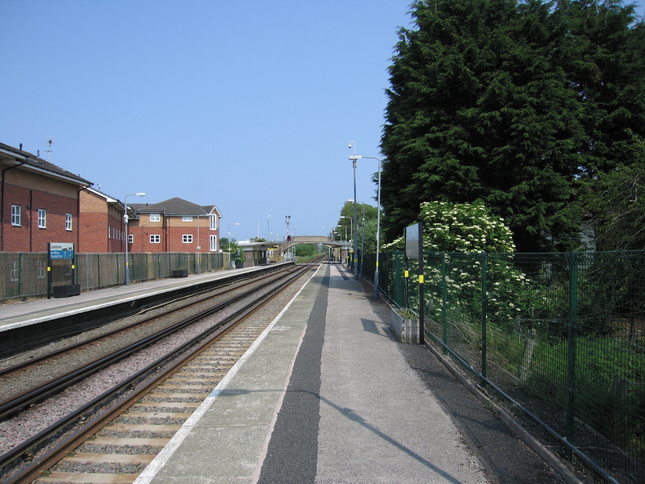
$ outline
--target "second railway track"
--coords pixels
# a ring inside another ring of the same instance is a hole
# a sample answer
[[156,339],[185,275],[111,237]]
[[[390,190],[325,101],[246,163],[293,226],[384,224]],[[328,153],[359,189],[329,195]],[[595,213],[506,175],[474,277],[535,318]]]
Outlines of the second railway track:
[[[295,283],[282,290],[279,303],[273,295],[273,302],[266,303],[263,310],[254,309],[252,318],[246,315],[243,322],[230,327],[198,357],[186,356],[179,358],[185,366],[171,377],[174,370],[157,368],[155,378],[167,379],[163,383],[155,382],[152,377],[146,377],[146,386],[155,386],[155,390],[134,390],[135,382],[128,383],[121,393],[128,393],[128,399],[119,396],[119,403],[103,404],[103,409],[78,416],[67,431],[59,431],[59,438],[40,437],[41,442],[30,448],[21,449],[8,459],[6,454],[0,455],[0,479],[5,482],[132,482],[199,404],[219,382],[292,296],[296,293],[309,277],[311,267],[303,266]],[[244,312],[249,313],[253,310],[246,308]]]

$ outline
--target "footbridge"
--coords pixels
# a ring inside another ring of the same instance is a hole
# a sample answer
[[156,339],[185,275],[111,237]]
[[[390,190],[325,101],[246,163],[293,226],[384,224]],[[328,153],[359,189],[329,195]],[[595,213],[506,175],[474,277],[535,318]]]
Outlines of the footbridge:
[[260,265],[272,262],[281,262],[290,259],[289,249],[294,246],[300,244],[321,244],[333,250],[332,256],[334,260],[344,260],[352,249],[353,241],[341,240],[332,240],[325,236],[311,236],[304,235],[300,236],[290,236],[285,240],[278,240],[254,242],[239,242],[238,245],[244,249],[246,265]]

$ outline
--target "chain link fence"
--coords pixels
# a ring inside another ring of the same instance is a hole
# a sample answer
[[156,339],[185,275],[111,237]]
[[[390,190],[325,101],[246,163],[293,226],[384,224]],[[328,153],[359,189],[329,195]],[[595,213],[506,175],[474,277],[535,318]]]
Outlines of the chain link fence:
[[[424,299],[419,304],[418,260],[407,260],[403,252],[380,254],[379,287],[396,306],[409,308],[417,314],[424,310],[425,337],[456,361],[532,433],[543,438],[550,448],[588,473],[589,480],[600,482],[645,482],[645,251],[626,252],[533,254],[447,253],[426,253],[424,257]],[[373,280],[375,265],[374,254],[366,254],[363,270],[366,278]],[[407,263],[410,277],[404,277]]]
[[[0,252],[0,266],[2,270],[0,278],[0,302],[35,297],[48,297],[48,253],[18,253]],[[185,271],[189,274],[198,274],[204,272],[210,272],[223,269],[228,260],[228,254],[220,253],[129,253],[128,257],[129,263],[129,281],[133,283],[172,277],[175,270]],[[125,284],[125,253],[81,253],[76,255],[74,277],[82,290],[92,290]],[[68,261],[68,265],[55,273],[71,275],[72,261]],[[52,284],[56,286],[58,282],[55,277]]]

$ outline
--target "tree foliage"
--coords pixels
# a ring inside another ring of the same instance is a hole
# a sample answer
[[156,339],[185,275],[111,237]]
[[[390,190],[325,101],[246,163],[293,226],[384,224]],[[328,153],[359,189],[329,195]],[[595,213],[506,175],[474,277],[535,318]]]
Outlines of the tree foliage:
[[353,225],[354,209],[354,205],[352,201],[346,201],[341,209],[339,219],[337,226],[343,227],[341,233],[346,233],[357,239],[358,247],[362,251],[363,246],[366,253],[376,253],[376,248],[377,221],[378,213],[377,207],[361,202],[357,203],[357,232],[354,236],[354,228],[350,229]]
[[[493,215],[480,201],[473,204],[455,204],[448,202],[422,202],[418,221],[422,223],[423,231],[423,245],[425,251],[456,252],[491,252],[510,253],[516,251],[512,238],[512,233],[499,216]],[[404,238],[401,237],[384,247],[384,250],[404,250]]]
[[641,140],[640,144],[641,150],[634,156],[635,162],[626,166],[620,166],[613,170],[606,173],[602,173],[596,178],[589,180],[585,187],[586,191],[583,197],[584,205],[591,217],[589,221],[593,228],[596,235],[595,243],[599,250],[643,250],[645,246],[645,143]]
[[384,156],[381,197],[385,213],[384,228],[391,241],[418,217],[420,202],[434,200],[461,203],[481,201],[510,225],[520,251],[554,250],[576,247],[583,212],[579,199],[581,181],[613,170],[618,164],[631,165],[635,150],[632,134],[642,137],[645,124],[645,29],[642,23],[635,23],[633,8],[616,1],[608,2],[563,0],[556,4],[535,0],[422,0],[411,5],[415,28],[401,28],[390,70],[390,86],[381,146]]

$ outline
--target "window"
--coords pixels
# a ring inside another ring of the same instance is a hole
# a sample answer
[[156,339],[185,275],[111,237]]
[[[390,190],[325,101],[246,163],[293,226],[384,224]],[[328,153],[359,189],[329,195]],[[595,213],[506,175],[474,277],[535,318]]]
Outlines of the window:
[[211,216],[210,217],[210,229],[213,230],[217,230],[217,216],[215,215]]
[[65,229],[68,231],[72,231],[73,228],[72,223],[73,217],[71,213],[66,213],[65,216]]
[[47,265],[44,261],[40,260],[38,261],[37,262],[37,278],[40,279],[45,279],[47,272]]
[[21,226],[21,206],[19,205],[12,205],[11,208],[11,225],[16,226]]
[[182,243],[192,243],[193,241],[193,235],[191,234],[183,234],[182,237]]
[[38,209],[38,228],[46,228],[46,219],[47,213],[45,209]]
[[211,235],[210,238],[210,251],[216,251],[218,250],[217,243],[217,236],[215,235]]
[[13,282],[19,282],[19,265],[18,260],[14,260],[16,259],[10,261],[10,281]]
[[193,221],[193,217],[191,216],[182,216],[182,222],[191,222]]
[[133,244],[134,242],[134,236],[132,234],[128,234],[128,244]]
[[161,215],[159,214],[150,214],[150,222],[160,222],[161,220]]
[[160,235],[158,235],[152,234],[154,235],[150,235],[150,243],[156,244],[160,243]]

